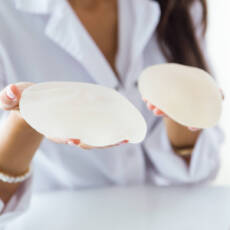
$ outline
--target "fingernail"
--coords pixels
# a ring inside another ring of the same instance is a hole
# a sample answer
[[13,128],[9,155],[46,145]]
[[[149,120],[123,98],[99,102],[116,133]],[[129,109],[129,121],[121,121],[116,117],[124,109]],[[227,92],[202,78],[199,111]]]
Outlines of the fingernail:
[[189,130],[193,132],[198,131],[200,129],[192,127],[188,127]]
[[78,139],[74,139],[73,142],[75,145],[78,145],[82,142]]
[[159,111],[156,107],[153,111],[154,115],[157,116],[163,116],[160,114],[158,114]]
[[130,141],[127,140],[125,140],[121,143],[128,143]]
[[66,143],[72,146],[76,146],[76,145],[73,141],[69,141]]
[[154,106],[148,102],[147,101],[147,106],[149,110],[153,110],[154,108]]
[[81,141],[78,139],[71,139],[73,140],[68,140],[67,144],[68,143],[70,145],[75,145],[75,146],[80,144]]
[[14,100],[18,100],[17,99],[15,95],[12,91],[10,87],[11,86],[7,87],[6,92],[7,95],[10,99],[16,101]]

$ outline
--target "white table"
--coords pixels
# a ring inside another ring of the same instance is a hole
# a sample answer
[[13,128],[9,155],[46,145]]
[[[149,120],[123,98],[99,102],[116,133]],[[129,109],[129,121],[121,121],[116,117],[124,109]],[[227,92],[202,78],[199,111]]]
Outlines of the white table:
[[128,188],[110,188],[104,189],[84,190],[76,192],[59,192],[46,194],[34,195],[31,206],[27,213],[20,217],[9,225],[5,230],[230,230],[230,188],[218,187],[170,188],[147,187],[132,187]]

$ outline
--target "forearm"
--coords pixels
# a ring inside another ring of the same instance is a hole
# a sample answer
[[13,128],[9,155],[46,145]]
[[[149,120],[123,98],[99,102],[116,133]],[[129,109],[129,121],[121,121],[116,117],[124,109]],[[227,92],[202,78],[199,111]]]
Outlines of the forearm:
[[200,133],[200,131],[194,131],[196,132],[191,131],[186,127],[166,117],[163,117],[169,139],[171,143],[174,148],[184,148],[193,147],[195,144]]
[[[1,138],[0,147],[0,171],[4,172],[4,173],[17,176],[21,175],[27,171],[33,157],[43,138],[43,136],[31,128],[20,116],[18,112],[11,112],[8,117],[6,121],[0,131],[0,140]],[[14,193],[17,189],[20,184],[11,184],[0,182],[0,198],[6,203]]]

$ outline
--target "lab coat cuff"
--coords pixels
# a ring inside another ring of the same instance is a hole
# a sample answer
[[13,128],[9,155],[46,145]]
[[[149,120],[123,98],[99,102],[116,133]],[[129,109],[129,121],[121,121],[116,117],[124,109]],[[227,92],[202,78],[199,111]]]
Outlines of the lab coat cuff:
[[220,167],[220,155],[221,145],[223,142],[225,138],[223,132],[220,128],[219,126],[215,126],[215,127],[203,130],[198,138],[193,150],[189,170],[190,177],[194,180],[198,180],[202,181],[202,179],[208,178],[209,180],[214,179],[218,172]]
[[196,183],[211,177],[213,178],[217,171],[219,166],[219,154],[218,154],[220,146],[223,140],[223,134],[219,127],[209,128],[211,129],[202,130],[197,140],[192,153],[190,165],[188,166],[182,157],[178,156],[174,151],[170,142],[165,125],[163,119],[161,120],[148,136],[144,143],[144,147],[148,155],[156,169],[159,175],[170,183],[169,184]]
[[26,211],[29,206],[31,198],[32,190],[32,184],[33,176],[31,175],[32,176],[22,183],[16,192],[11,198],[8,203],[4,206],[3,202],[0,199],[0,206],[2,202],[2,206],[3,204],[2,211],[0,217],[0,227],[2,227],[10,221],[15,218],[22,214],[22,213]]

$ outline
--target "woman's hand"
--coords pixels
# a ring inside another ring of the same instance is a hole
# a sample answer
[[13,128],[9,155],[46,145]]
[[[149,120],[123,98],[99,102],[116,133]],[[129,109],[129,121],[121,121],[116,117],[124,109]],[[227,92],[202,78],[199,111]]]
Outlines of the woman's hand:
[[[22,92],[27,88],[34,84],[33,83],[27,82],[22,82],[20,83],[12,84],[3,89],[0,93],[0,108],[7,111],[12,111],[17,114],[22,121],[23,122],[25,122],[21,115],[19,111],[19,103],[21,96]],[[87,145],[81,142],[81,140],[77,139],[61,139],[46,137],[50,140],[56,143],[63,144],[67,144],[71,145],[78,146],[84,149],[102,148],[106,148],[120,145],[126,143],[128,143],[128,140],[125,140],[116,144],[102,147],[96,147]]]
[[68,144],[74,146],[78,146],[83,149],[87,150],[96,149],[103,149],[112,147],[121,145],[122,144],[128,143],[128,140],[125,140],[116,144],[112,145],[105,146],[101,147],[95,146],[97,147],[93,146],[92,146],[82,143],[81,140],[77,139],[63,139],[51,138],[47,138],[50,140],[56,143],[63,144]]
[[[169,118],[165,113],[154,105],[150,103],[147,99],[143,98],[143,100],[146,104],[147,108],[152,111],[153,111],[154,115],[157,116],[161,116]],[[199,131],[200,129],[193,127],[187,127],[189,130],[195,132],[195,131]],[[220,92],[222,96],[223,101],[225,97],[222,89],[220,89]]]
[[[143,98],[143,100],[146,104],[147,108],[151,111],[153,111],[153,114],[156,116],[161,116],[169,118],[164,112],[155,106],[151,104],[148,100]],[[200,130],[200,129],[192,127],[187,127],[190,131],[194,132]]]

